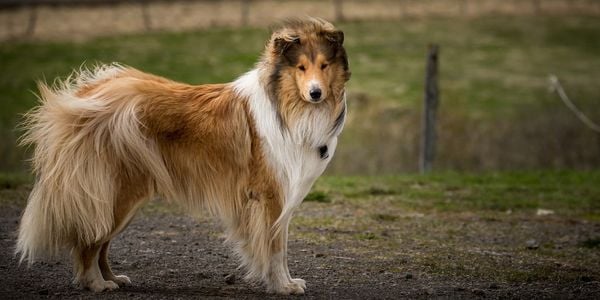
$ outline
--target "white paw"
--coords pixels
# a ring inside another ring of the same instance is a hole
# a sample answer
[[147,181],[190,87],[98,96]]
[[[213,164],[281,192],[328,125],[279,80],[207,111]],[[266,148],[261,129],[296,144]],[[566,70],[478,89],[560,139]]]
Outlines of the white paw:
[[304,287],[305,285],[305,281],[300,279],[299,281],[294,280],[294,281],[283,284],[283,285],[271,288],[270,291],[278,294],[285,295],[295,294],[296,295],[301,295],[305,293]]
[[131,284],[131,281],[129,277],[125,275],[117,275],[112,279],[110,279],[120,286],[127,285]]
[[92,291],[97,293],[99,292],[115,290],[116,289],[120,287],[114,282],[109,280],[108,281],[100,280],[94,280],[86,286],[88,289]]
[[292,282],[298,285],[303,289],[305,290],[306,288],[306,281],[302,279],[298,278],[294,278],[296,279],[292,279]]

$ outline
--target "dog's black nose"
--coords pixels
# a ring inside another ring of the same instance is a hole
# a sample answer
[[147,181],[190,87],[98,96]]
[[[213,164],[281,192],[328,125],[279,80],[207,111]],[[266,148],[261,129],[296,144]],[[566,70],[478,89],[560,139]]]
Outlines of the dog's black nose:
[[310,90],[310,94],[311,98],[313,101],[320,100],[320,98],[322,94],[321,89],[317,88],[315,89]]

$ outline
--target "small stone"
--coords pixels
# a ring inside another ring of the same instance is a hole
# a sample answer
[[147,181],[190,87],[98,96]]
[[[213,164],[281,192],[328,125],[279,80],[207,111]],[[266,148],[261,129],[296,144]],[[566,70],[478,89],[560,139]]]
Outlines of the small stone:
[[234,274],[229,274],[225,276],[225,282],[230,285],[234,284],[236,280],[236,279]]
[[410,273],[408,273],[404,275],[405,279],[412,279],[413,277],[414,276]]
[[555,213],[553,210],[545,209],[540,209],[542,208],[538,209],[537,210],[536,215],[539,216],[544,216],[551,215]]
[[473,289],[472,292],[474,295],[481,296],[485,296],[485,291],[481,289]]
[[526,248],[530,250],[537,250],[539,248],[539,244],[535,239],[531,239],[526,242]]
[[323,257],[326,255],[322,253],[316,253],[315,252],[314,257],[318,258]]

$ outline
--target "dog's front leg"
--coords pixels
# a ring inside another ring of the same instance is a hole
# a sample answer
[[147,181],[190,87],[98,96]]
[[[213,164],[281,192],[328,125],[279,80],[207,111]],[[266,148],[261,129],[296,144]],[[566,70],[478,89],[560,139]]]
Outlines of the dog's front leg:
[[287,265],[287,237],[289,221],[289,216],[280,217],[283,210],[276,198],[267,197],[261,198],[261,193],[249,193],[249,199],[238,217],[239,221],[231,224],[237,225],[229,230],[229,239],[236,246],[235,250],[240,256],[242,265],[247,269],[246,279],[263,282],[269,292],[281,294],[303,294],[305,287],[304,281],[299,279],[292,279],[289,273]]
[[273,241],[272,249],[274,250],[270,260],[270,267],[267,286],[270,291],[282,294],[303,294],[306,288],[306,284],[304,280],[298,278],[292,279],[288,268],[287,255],[288,228],[291,217],[283,219],[279,226],[281,226],[278,234]]
[[291,281],[298,285],[303,289],[305,290],[306,288],[306,281],[300,278],[292,278],[289,271],[288,266],[288,258],[287,254],[288,246],[288,233],[289,225],[291,218],[290,216],[283,225],[284,232],[283,230],[283,236],[284,240],[283,242],[284,250],[283,265],[284,265],[287,276]]

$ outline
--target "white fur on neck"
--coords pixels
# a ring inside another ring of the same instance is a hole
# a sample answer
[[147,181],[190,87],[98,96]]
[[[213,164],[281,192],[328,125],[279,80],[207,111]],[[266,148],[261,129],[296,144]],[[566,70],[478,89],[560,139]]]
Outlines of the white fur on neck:
[[[341,132],[341,127],[332,132],[333,121],[329,113],[323,110],[316,110],[301,117],[298,122],[288,129],[281,127],[277,118],[277,112],[261,82],[260,69],[254,69],[236,80],[233,84],[235,91],[240,95],[247,98],[248,103],[270,164],[276,173],[284,192],[285,200],[283,211],[277,223],[290,217],[294,208],[298,206],[309,191],[314,182],[322,173],[334,154],[337,143],[337,135]],[[327,145],[329,156],[323,160],[320,156],[318,147]]]

